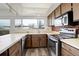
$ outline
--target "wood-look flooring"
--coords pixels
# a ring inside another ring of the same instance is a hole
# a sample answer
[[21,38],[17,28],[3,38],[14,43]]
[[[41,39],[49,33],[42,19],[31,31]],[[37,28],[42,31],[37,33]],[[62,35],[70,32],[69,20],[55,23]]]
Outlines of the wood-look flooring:
[[27,49],[25,56],[49,56],[48,49],[46,48],[35,48],[31,49]]

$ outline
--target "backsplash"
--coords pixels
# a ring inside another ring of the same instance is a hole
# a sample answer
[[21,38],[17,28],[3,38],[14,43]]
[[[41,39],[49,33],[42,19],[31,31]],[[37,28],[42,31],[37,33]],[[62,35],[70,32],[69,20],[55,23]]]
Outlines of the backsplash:
[[18,28],[14,29],[13,33],[40,33],[47,32],[51,32],[51,30],[52,32],[51,27],[47,27],[44,29],[28,29]]

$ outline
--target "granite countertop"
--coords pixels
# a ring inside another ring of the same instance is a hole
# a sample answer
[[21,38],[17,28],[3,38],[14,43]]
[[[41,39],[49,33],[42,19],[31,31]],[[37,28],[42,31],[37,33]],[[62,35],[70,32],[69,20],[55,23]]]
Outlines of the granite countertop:
[[79,38],[72,38],[70,39],[61,39],[61,42],[63,42],[75,48],[79,49]]
[[20,40],[22,37],[26,35],[27,34],[10,34],[6,35],[0,36],[0,54],[5,51],[10,47]]
[[42,34],[53,35],[57,35],[61,33],[57,31],[53,31],[47,32],[48,31],[44,32],[24,32],[26,33],[22,32],[16,32],[16,34],[24,34],[28,35],[35,34]]

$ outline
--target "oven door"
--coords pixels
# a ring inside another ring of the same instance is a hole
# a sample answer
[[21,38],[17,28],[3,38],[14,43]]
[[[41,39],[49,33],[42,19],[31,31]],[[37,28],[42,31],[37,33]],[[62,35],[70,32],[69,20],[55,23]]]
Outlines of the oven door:
[[50,39],[48,41],[49,48],[48,46],[49,50],[49,53],[52,57],[52,55],[55,56],[57,52],[56,51],[57,48],[56,47],[57,42]]

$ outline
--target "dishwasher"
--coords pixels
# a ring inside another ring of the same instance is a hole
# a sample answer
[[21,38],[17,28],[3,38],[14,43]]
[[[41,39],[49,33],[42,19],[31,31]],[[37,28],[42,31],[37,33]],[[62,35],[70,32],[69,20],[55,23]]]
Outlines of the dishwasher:
[[22,52],[22,56],[24,54],[25,48],[24,50],[25,46],[25,41],[27,38],[27,36],[24,36],[22,39],[21,43],[22,45],[21,44]]

